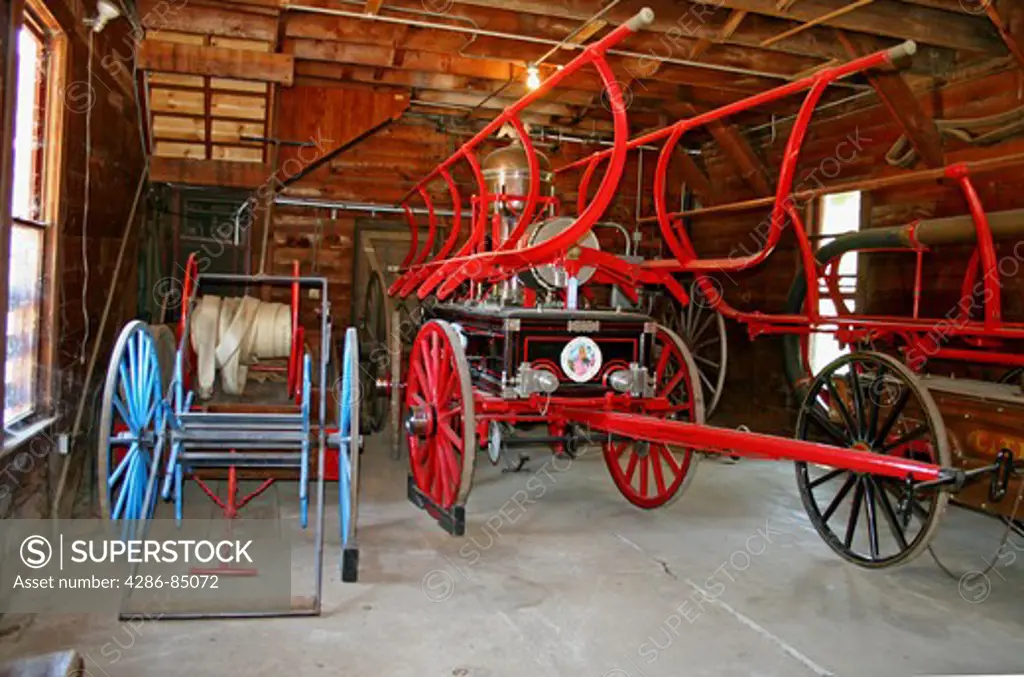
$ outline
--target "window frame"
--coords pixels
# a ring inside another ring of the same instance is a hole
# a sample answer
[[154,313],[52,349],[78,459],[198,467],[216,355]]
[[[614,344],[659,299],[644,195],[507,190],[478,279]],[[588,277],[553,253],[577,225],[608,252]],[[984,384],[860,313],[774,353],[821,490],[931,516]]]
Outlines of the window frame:
[[[39,168],[35,191],[40,197],[39,209],[35,219],[15,218],[9,205],[5,206],[11,227],[5,234],[10,239],[14,226],[39,228],[43,233],[43,247],[40,278],[39,323],[37,331],[33,410],[12,421],[3,420],[4,446],[0,453],[9,451],[12,441],[20,444],[27,431],[37,431],[42,421],[52,421],[55,413],[55,370],[58,332],[56,327],[58,290],[55,272],[58,258],[60,201],[60,184],[64,169],[63,136],[66,130],[66,107],[60,104],[67,75],[68,37],[42,0],[25,0],[21,15],[11,28],[12,39],[17,40],[21,29],[33,30],[43,44],[42,60],[45,72],[39,82],[38,100],[41,110],[39,137],[42,141],[33,156],[33,166]],[[12,100],[12,124],[17,104]],[[10,180],[13,186],[13,152]]]

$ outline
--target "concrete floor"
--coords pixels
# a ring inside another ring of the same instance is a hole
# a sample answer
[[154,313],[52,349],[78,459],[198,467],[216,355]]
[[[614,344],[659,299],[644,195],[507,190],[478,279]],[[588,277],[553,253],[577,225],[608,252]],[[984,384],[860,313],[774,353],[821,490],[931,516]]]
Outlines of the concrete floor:
[[[656,677],[662,675],[905,675],[1024,672],[1024,540],[1016,538],[1001,550],[994,570],[964,586],[941,572],[926,554],[903,568],[871,573],[846,564],[830,551],[809,525],[799,501],[790,465],[746,461],[734,466],[703,462],[686,496],[667,508],[652,512],[636,510],[617,494],[598,453],[590,452],[568,465],[538,451],[524,473],[503,475],[480,455],[466,538],[451,538],[404,499],[405,466],[390,459],[382,439],[370,438],[364,456],[364,490],[361,511],[361,582],[345,586],[338,581],[336,521],[329,522],[323,617],[308,619],[123,623],[101,616],[38,616],[26,630],[0,640],[0,659],[74,646],[86,656],[88,675],[366,675],[460,677],[539,675],[587,675],[591,677]],[[958,572],[983,569],[998,549],[1003,530],[996,521],[951,508],[935,546]],[[278,497],[290,522],[296,510],[287,484]],[[516,494],[524,509],[509,501]]]

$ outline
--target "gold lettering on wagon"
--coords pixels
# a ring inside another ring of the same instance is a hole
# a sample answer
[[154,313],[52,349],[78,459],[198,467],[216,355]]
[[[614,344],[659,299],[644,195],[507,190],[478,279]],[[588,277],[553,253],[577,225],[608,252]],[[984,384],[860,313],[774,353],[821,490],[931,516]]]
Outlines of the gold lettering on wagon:
[[1015,458],[1020,458],[1024,453],[1024,439],[1012,436],[1004,435],[993,431],[982,429],[974,429],[967,436],[968,447],[984,457],[994,456],[1003,449],[1007,449],[1012,452]]

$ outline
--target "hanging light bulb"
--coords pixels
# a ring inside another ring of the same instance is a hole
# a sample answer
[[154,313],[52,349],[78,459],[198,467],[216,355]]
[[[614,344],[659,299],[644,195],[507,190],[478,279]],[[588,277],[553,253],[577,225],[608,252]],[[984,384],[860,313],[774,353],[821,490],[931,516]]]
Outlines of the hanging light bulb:
[[527,68],[527,78],[526,82],[528,89],[535,90],[539,88],[541,84],[539,69],[536,65],[530,64]]

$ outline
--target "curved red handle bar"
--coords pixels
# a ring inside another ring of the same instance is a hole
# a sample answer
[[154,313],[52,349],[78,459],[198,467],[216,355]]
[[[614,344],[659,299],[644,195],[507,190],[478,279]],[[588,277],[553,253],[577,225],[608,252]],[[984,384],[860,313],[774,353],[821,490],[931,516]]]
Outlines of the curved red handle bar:
[[[408,293],[411,279],[422,279],[423,271],[429,271],[429,275],[417,293],[422,299],[443,283],[438,295],[446,296],[466,278],[478,279],[494,273],[496,266],[510,265],[518,270],[551,260],[592,226],[609,202],[625,161],[625,146],[628,136],[624,103],[613,73],[604,60],[606,50],[650,24],[654,18],[653,12],[646,7],[596,43],[585,48],[581,54],[553,74],[537,89],[528,93],[505,110],[413,187],[401,202],[409,214],[405,201],[418,191],[426,201],[425,185],[439,176],[443,178],[453,164],[463,159],[470,163],[479,187],[478,202],[472,218],[473,226],[471,236],[453,259],[442,261],[440,256],[420,267],[414,275],[403,275],[402,284],[393,284],[388,293]],[[535,215],[539,201],[539,165],[530,139],[519,118],[520,113],[582,67],[591,63],[595,65],[613,102],[614,131],[619,151],[604,178],[597,199],[582,212],[568,232],[576,234],[570,243],[564,236],[540,248],[515,249]],[[494,243],[495,252],[474,254],[483,241],[488,214],[489,197],[474,150],[505,123],[511,123],[516,130],[526,151],[530,170],[530,190],[523,210],[515,226],[504,241]],[[416,267],[424,261],[428,247],[418,256],[411,252],[402,267]],[[410,214],[409,222],[415,248],[416,225]]]

